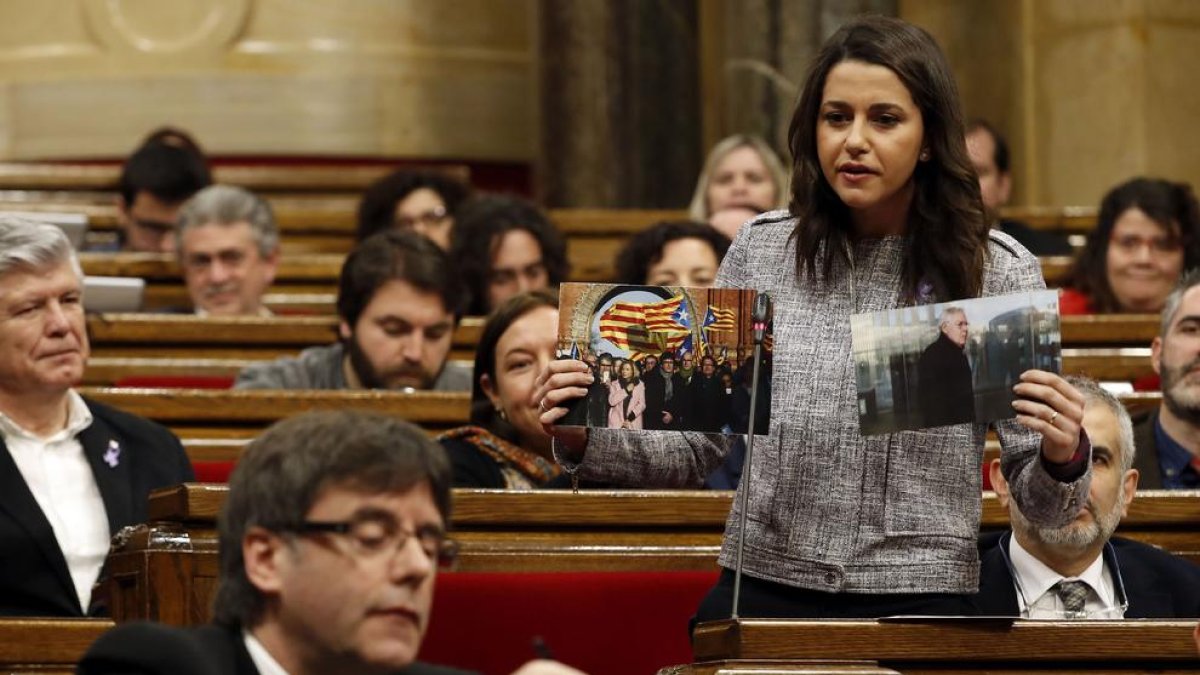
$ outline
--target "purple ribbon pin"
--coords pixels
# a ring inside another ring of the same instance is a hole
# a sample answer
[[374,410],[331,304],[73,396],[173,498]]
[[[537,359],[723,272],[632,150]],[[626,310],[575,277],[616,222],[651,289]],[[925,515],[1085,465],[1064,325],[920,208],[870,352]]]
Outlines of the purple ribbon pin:
[[116,468],[119,463],[121,449],[120,446],[116,440],[110,440],[108,447],[103,456],[104,462],[111,468]]

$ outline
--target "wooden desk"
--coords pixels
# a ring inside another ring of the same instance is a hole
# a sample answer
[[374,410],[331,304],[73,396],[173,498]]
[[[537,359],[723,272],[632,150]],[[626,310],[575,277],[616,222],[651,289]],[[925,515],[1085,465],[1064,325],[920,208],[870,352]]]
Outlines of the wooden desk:
[[902,673],[908,675],[931,673],[1169,673],[1200,672],[1200,665],[1191,636],[1195,621],[1075,621],[1049,622],[1029,621],[1001,622],[939,620],[932,622],[756,620],[711,622],[698,626],[693,641],[696,664],[666,671],[672,675],[779,675],[795,673]]
[[[568,491],[511,492],[484,490],[455,490],[452,532],[462,546],[459,569],[466,571],[713,571],[732,497],[730,492],[698,491],[590,491],[574,494]],[[199,623],[208,619],[207,608],[217,575],[215,519],[228,491],[225,485],[190,484],[155,492],[149,506],[151,523],[133,529],[110,556],[108,585],[116,619],[151,618],[178,624]],[[1118,533],[1160,546],[1200,562],[1200,492],[1140,492]],[[991,492],[983,494],[983,530],[1007,528],[1007,515]]]
[[94,388],[82,387],[80,393],[94,400],[166,425],[181,437],[220,438],[251,438],[276,421],[308,411],[353,409],[397,416],[434,432],[464,425],[469,418],[470,392],[317,391],[163,389]]
[[1065,316],[1061,318],[1062,347],[1148,347],[1160,329],[1160,317],[1156,314],[1116,314],[1112,315],[1093,315]]
[[115,625],[113,621],[104,619],[6,618],[0,618],[0,672],[7,674],[72,675],[78,662],[86,651],[97,638]]
[[[526,493],[479,490],[455,490],[452,530],[462,546],[459,571],[713,571],[732,493],[712,492],[639,491],[571,493],[563,490]],[[106,586],[116,620],[150,618],[180,625],[206,622],[217,575],[217,543],[214,523],[228,490],[224,485],[190,484],[153,493],[149,506],[151,524],[131,529],[110,554]]]

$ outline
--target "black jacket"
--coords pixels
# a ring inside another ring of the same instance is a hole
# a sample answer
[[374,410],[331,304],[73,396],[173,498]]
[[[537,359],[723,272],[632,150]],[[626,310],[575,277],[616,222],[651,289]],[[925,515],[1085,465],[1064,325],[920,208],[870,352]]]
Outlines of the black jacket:
[[[258,675],[239,629],[210,625],[187,630],[148,622],[124,623],[100,637],[85,654],[77,670],[78,675]],[[399,671],[395,675],[470,675],[465,671],[416,663]]]
[[[143,523],[148,520],[147,497],[152,490],[194,480],[192,468],[179,440],[164,427],[139,417],[84,399],[93,417],[93,423],[78,435],[105,506],[111,536],[125,526]],[[0,439],[0,570],[0,615],[79,617],[84,615],[64,557],[52,528],[25,482],[9,452]],[[114,441],[120,449],[118,461],[113,467],[104,461],[104,456]],[[99,614],[101,609],[93,606],[88,613]]]
[[[642,379],[645,389],[646,408],[643,417],[643,425],[645,429],[652,430],[677,429],[685,414],[688,400],[687,387],[682,378],[676,373],[671,374],[672,386],[672,398],[666,401],[665,380],[660,370],[656,370]],[[662,420],[664,410],[672,415],[671,424],[664,424]]]
[[[1110,570],[1119,569],[1129,604],[1124,618],[1200,618],[1200,566],[1151,546],[1121,537],[1112,537],[1104,554]],[[1013,579],[999,547],[1010,538],[991,534],[981,539],[981,564],[980,589],[975,599],[980,614],[994,616],[1018,616],[1020,609]]]
[[974,398],[972,374],[968,360],[962,348],[958,346],[943,333],[939,333],[939,338],[922,352],[918,364],[918,387],[921,412],[925,427],[934,427],[975,421]]
[[1141,413],[1133,418],[1133,425],[1134,443],[1136,450],[1134,466],[1139,472],[1138,489],[1162,489],[1163,485],[1155,432],[1159,411],[1156,407],[1155,409]]

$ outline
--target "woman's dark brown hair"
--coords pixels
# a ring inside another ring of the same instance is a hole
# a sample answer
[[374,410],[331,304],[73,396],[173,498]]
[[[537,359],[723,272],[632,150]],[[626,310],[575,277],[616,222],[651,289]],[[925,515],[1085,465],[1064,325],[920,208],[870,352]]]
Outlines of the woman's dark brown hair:
[[519,319],[534,310],[542,307],[559,308],[558,298],[555,292],[543,289],[519,294],[502,303],[487,319],[477,346],[474,364],[470,423],[486,428],[499,437],[517,443],[517,432],[508,422],[499,416],[479,383],[485,373],[493,383],[497,383],[496,350],[499,341],[506,331]]
[[650,267],[662,260],[664,250],[667,244],[678,240],[692,238],[703,241],[711,247],[719,266],[731,244],[730,240],[722,233],[706,223],[687,221],[668,221],[657,223],[631,237],[615,258],[616,282],[626,284],[646,284]]
[[1096,225],[1088,235],[1086,246],[1080,253],[1073,266],[1070,285],[1088,297],[1093,311],[1100,313],[1123,312],[1113,292],[1107,276],[1107,254],[1116,221],[1129,209],[1136,207],[1162,227],[1168,236],[1175,238],[1183,246],[1184,258],[1183,270],[1188,270],[1200,265],[1200,207],[1190,185],[1158,179],[1138,177],[1112,188],[1103,198]]
[[789,145],[794,158],[791,211],[798,221],[792,234],[797,248],[796,273],[811,280],[830,277],[835,258],[844,258],[852,236],[849,211],[824,177],[817,152],[816,133],[825,84],[829,72],[842,61],[856,61],[887,67],[902,81],[921,113],[930,160],[918,162],[913,177],[915,189],[905,233],[908,250],[902,270],[903,287],[910,299],[924,296],[918,285],[927,284],[937,300],[977,296],[981,290],[989,225],[980,195],[978,180],[966,153],[963,116],[955,82],[941,49],[926,31],[898,19],[870,15],[846,24],[826,42],[810,69],[789,128]]

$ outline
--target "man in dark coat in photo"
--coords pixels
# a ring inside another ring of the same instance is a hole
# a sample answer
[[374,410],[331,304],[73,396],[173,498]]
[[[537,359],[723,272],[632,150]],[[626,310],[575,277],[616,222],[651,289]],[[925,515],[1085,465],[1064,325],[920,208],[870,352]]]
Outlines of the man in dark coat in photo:
[[949,305],[942,311],[937,339],[922,352],[918,364],[919,405],[925,427],[934,427],[971,422],[975,420],[973,381],[970,364],[964,351],[969,335],[969,322],[963,309]]

